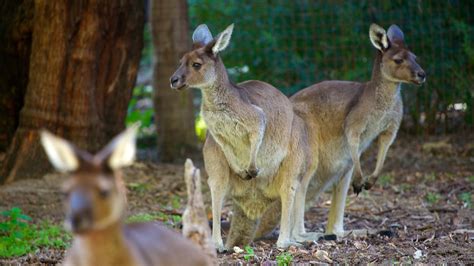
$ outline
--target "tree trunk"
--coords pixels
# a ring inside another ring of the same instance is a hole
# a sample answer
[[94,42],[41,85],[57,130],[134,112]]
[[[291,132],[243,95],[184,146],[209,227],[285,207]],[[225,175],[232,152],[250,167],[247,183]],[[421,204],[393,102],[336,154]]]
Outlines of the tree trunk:
[[169,0],[153,0],[151,4],[152,17],[151,18],[152,36],[155,54],[153,85],[155,93],[154,96],[154,104],[156,120],[159,156],[161,161],[170,162],[184,160],[187,152],[192,151],[195,147],[197,140],[194,128],[194,114],[191,90],[178,92],[171,90],[169,80],[174,71],[181,56],[190,49],[189,35],[187,1],[183,0],[167,1]]
[[12,140],[16,129],[19,123],[19,117],[20,111],[23,105],[23,100],[27,86],[29,57],[30,56],[33,15],[34,7],[33,0],[19,0],[17,1],[3,1],[0,5],[0,99],[0,152],[5,152]]
[[19,124],[0,171],[0,184],[19,178],[34,178],[43,176],[50,168],[39,142],[38,129],[45,128],[76,143],[80,147],[94,152],[112,137],[123,129],[128,105],[138,68],[142,45],[144,16],[143,1],[131,0],[68,0],[62,1],[34,0],[34,19],[28,83],[23,109],[21,110]]

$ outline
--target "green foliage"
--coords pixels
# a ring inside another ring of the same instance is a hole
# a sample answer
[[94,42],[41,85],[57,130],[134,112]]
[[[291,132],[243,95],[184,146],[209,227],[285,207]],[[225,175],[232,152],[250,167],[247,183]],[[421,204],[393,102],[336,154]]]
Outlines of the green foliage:
[[140,213],[131,216],[127,218],[126,222],[129,223],[143,222],[147,222],[151,221],[160,220],[158,219],[163,217],[162,216],[158,214]]
[[245,254],[244,255],[244,259],[247,261],[249,261],[255,257],[255,254],[253,248],[247,245],[247,246],[244,247]]
[[174,224],[177,224],[182,222],[182,216],[178,215],[172,215],[171,217]]
[[146,222],[155,221],[159,221],[163,223],[165,225],[171,227],[175,227],[180,223],[182,222],[182,217],[179,215],[171,214],[167,214],[163,212],[155,212],[153,213],[141,213],[135,214],[127,218],[126,223]]
[[472,208],[472,193],[470,192],[464,192],[460,194],[459,193],[459,198],[467,208]]
[[[325,79],[340,79],[363,81],[370,79],[373,58],[376,51],[371,45],[368,35],[369,25],[374,22],[386,28],[393,24],[397,24],[404,30],[407,45],[418,57],[422,66],[428,74],[427,83],[420,88],[410,85],[404,85],[403,93],[406,111],[410,114],[415,125],[428,125],[438,118],[437,112],[446,112],[450,104],[461,102],[466,103],[465,120],[472,124],[472,113],[474,75],[467,75],[474,66],[474,26],[472,22],[473,6],[470,1],[411,1],[407,0],[393,1],[291,1],[277,0],[265,1],[231,0],[227,1],[205,0],[189,0],[190,31],[203,22],[209,25],[214,37],[230,23],[236,23],[230,46],[221,55],[234,81],[257,79],[267,81],[289,95],[305,87]],[[423,122],[419,122],[422,112],[427,119]]]
[[394,179],[393,175],[389,174],[385,174],[385,175],[380,176],[378,180],[378,181],[383,187],[387,187],[389,185],[393,183]]
[[171,199],[171,203],[170,204],[172,208],[176,210],[181,208],[181,198],[179,196],[175,195],[173,195]]
[[70,242],[71,236],[60,227],[55,225],[53,225],[46,221],[38,225],[34,225],[30,223],[33,220],[28,216],[23,214],[21,208],[13,207],[12,209],[2,212],[0,222],[0,258],[4,258],[20,256],[28,253],[33,252],[42,247],[62,249],[66,248]]
[[277,263],[278,266],[286,266],[290,265],[293,259],[292,255],[290,253],[286,252],[285,252],[283,253],[282,253],[276,257]]
[[432,192],[428,192],[425,197],[426,201],[430,204],[434,204],[438,202],[439,201],[441,197],[440,194]]
[[126,118],[126,123],[128,126],[137,122],[141,122],[140,132],[143,132],[144,129],[148,128],[152,125],[153,121],[153,108],[150,106],[146,106],[144,107],[138,106],[138,101],[145,99],[151,99],[152,90],[150,86],[136,86],[133,90],[132,98],[129,104],[127,117]]
[[474,175],[470,176],[468,178],[469,181],[474,183]]
[[130,190],[138,192],[138,194],[142,195],[143,194],[149,189],[149,185],[147,183],[143,183],[131,182],[127,184],[127,186]]
[[433,173],[428,173],[430,174],[425,174],[424,177],[425,180],[429,182],[432,182],[436,180],[436,175]]

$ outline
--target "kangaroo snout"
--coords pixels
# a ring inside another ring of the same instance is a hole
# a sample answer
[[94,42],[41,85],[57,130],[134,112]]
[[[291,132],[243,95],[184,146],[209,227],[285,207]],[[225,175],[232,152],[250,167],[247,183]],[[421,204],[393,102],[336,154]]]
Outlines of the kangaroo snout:
[[176,87],[179,81],[179,77],[175,76],[172,76],[170,79],[170,80],[171,87]]
[[416,73],[417,79],[420,84],[425,82],[426,78],[426,73],[422,70],[420,71],[419,71]]
[[187,86],[186,85],[184,82],[184,78],[182,76],[174,74],[170,79],[170,85],[172,89],[182,90],[183,89]]
[[67,218],[68,227],[72,232],[77,233],[83,232],[89,229],[92,225],[92,207],[89,201],[83,194],[78,191],[74,191],[70,197],[70,209]]

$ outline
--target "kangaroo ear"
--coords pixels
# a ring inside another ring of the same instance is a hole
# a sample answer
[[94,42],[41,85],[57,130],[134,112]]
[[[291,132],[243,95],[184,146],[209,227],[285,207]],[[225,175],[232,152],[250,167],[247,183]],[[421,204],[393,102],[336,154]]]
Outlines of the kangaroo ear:
[[393,43],[394,42],[403,43],[404,41],[404,34],[400,28],[396,25],[391,25],[388,30],[387,33],[388,40]]
[[234,26],[234,24],[230,24],[225,30],[219,34],[216,40],[214,46],[213,44],[212,51],[215,56],[216,55],[221,51],[223,51],[229,44],[233,30]]
[[67,141],[59,137],[58,137],[46,130],[40,130],[40,140],[43,147],[47,155],[50,162],[55,168],[57,170],[61,172],[70,172],[76,170],[79,166],[79,160],[73,146]]
[[192,36],[193,44],[196,44],[204,46],[210,43],[213,39],[212,35],[209,29],[206,24],[200,24],[195,30]]
[[96,158],[106,164],[112,169],[119,169],[119,168],[131,165],[135,161],[136,147],[136,139],[137,131],[141,123],[136,123],[117,136],[103,149],[96,155]]
[[369,31],[369,36],[372,43],[374,47],[383,52],[387,49],[389,48],[389,43],[386,32],[383,28],[376,24],[371,24]]

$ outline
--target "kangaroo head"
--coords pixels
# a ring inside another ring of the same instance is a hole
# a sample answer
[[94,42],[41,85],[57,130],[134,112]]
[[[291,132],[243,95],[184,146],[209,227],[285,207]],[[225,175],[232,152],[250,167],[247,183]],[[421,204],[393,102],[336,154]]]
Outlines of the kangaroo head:
[[170,79],[171,88],[180,90],[189,87],[201,88],[210,86],[215,83],[218,77],[218,73],[226,70],[219,56],[219,52],[224,50],[229,44],[233,29],[233,23],[229,26],[214,39],[209,29],[204,23],[196,28],[193,34],[193,50],[185,54],[180,61],[178,69],[175,72]]
[[68,229],[77,234],[87,233],[96,230],[100,230],[121,220],[126,207],[126,196],[119,170],[122,167],[132,164],[135,156],[136,125],[117,136],[101,151],[94,155],[82,150],[65,140],[52,134],[45,130],[41,131],[41,142],[52,165],[60,172],[67,173],[68,179],[62,184],[63,199],[66,215],[65,225]]
[[416,61],[416,55],[407,48],[404,42],[404,35],[401,29],[395,25],[390,26],[387,32],[377,24],[371,24],[369,32],[370,39],[374,47],[378,49],[382,54],[382,58],[380,68],[383,77],[391,81],[397,82],[412,83],[419,85],[425,82],[426,76],[424,71]]

